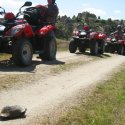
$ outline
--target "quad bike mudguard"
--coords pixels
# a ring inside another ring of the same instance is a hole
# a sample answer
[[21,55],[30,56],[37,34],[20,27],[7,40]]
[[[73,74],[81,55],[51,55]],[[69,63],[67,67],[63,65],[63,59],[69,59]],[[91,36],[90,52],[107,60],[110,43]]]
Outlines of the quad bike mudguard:
[[118,44],[125,45],[125,40],[118,40]]
[[[23,34],[24,34],[25,37],[28,38],[32,37],[34,35],[33,31],[31,27],[28,23],[24,24],[20,24],[13,27],[12,28],[10,32],[8,32],[8,36],[11,35],[11,37],[17,37],[17,38]],[[17,31],[19,32],[16,32]]]
[[43,27],[38,31],[39,36],[42,36],[40,37],[44,36],[50,32],[56,29],[56,27],[52,25],[48,25]]
[[106,34],[96,32],[92,32],[91,34],[90,32],[90,39],[95,39],[96,40],[101,39],[105,39],[106,38]]

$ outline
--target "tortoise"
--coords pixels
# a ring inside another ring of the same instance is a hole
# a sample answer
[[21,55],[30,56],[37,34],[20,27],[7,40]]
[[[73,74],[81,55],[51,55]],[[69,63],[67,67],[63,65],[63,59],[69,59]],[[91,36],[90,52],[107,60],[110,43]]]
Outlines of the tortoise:
[[22,108],[22,107],[18,105],[15,105],[11,106],[6,106],[2,108],[0,116],[2,118],[15,118],[24,117],[27,110],[26,108]]

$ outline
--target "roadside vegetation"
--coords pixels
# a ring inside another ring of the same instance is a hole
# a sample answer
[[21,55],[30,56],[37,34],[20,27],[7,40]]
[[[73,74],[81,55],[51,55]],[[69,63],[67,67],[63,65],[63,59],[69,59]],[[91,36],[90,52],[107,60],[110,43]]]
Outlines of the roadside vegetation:
[[57,39],[57,47],[58,51],[67,51],[68,50],[69,42],[69,41],[61,39]]
[[103,84],[97,86],[93,93],[87,97],[87,100],[81,98],[81,102],[80,106],[76,107],[73,107],[67,114],[67,115],[57,121],[56,125],[124,125],[125,123],[125,68],[118,73],[116,73],[113,77],[112,75],[112,79],[107,81]]
[[10,54],[0,54],[0,61],[4,60],[8,60],[11,56]]
[[58,16],[57,22],[56,25],[57,28],[56,33],[57,38],[69,40],[71,38],[73,30],[74,30],[74,28],[80,24],[81,25],[85,24],[89,25],[92,30],[93,31],[102,32],[107,34],[108,35],[112,32],[114,32],[115,31],[118,24],[120,24],[123,28],[125,25],[125,21],[123,20],[113,20],[110,18],[106,19],[108,20],[101,19],[101,17],[89,12],[80,12],[82,13],[78,13],[78,14],[73,16],[72,18],[67,16],[67,15],[62,16]]

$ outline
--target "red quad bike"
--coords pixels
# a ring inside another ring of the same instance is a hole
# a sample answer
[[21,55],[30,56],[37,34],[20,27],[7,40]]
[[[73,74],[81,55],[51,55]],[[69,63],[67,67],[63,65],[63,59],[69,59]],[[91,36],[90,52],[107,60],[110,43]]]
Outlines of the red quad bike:
[[[4,20],[0,25],[5,28],[0,30],[0,53],[8,53],[12,54],[12,59],[16,65],[21,66],[27,66],[31,64],[32,62],[33,53],[38,54],[39,54],[39,58],[40,58],[43,60],[53,60],[56,58],[56,54],[57,48],[55,35],[54,34],[55,26],[52,25],[43,21],[43,23],[41,24],[39,24],[39,17],[44,17],[45,13],[45,7],[41,5],[41,9],[39,11],[39,9],[35,7],[31,7],[27,8],[23,11],[22,10],[21,11],[22,7],[30,6],[33,4],[30,2],[25,2],[23,6],[19,9],[19,11],[15,17],[14,14],[10,12],[6,13],[4,9],[1,7],[2,10],[4,10],[0,12],[0,14],[4,14]],[[23,19],[19,19],[19,15],[20,16],[23,15]],[[42,13],[44,15],[39,15]],[[43,7],[43,11],[42,9]]]
[[124,33],[122,38],[124,38],[122,40],[118,40],[118,46],[117,51],[119,55],[125,55],[125,33]]
[[70,39],[69,48],[70,53],[75,53],[78,47],[80,53],[81,52],[85,52],[87,48],[90,48],[90,52],[92,55],[103,54],[105,49],[105,42],[106,34],[101,33],[97,32],[90,32],[92,33],[86,32],[87,31],[83,30],[83,26],[80,26],[80,28],[76,28],[73,32],[73,35],[71,41]]
[[90,33],[90,44],[89,42],[90,47],[90,51],[92,55],[103,54],[105,51],[105,44],[106,34],[97,32],[94,32]]
[[118,49],[118,40],[119,38],[117,34],[111,34],[108,38],[107,36],[105,48],[105,52],[113,53],[117,51]]
[[[85,52],[88,45],[87,46],[89,40],[88,37],[87,33],[86,33],[84,29],[83,31],[83,26],[81,25],[79,25],[78,28],[74,29],[72,39],[70,41],[69,45],[69,49],[70,53],[75,53],[78,47],[79,52]],[[86,42],[87,44],[85,44]]]

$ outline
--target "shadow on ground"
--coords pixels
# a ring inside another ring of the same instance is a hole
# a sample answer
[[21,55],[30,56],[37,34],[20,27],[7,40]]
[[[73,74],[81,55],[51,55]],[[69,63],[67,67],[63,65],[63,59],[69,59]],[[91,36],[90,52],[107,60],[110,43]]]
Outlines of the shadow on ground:
[[0,121],[5,122],[5,121],[14,120],[21,119],[25,119],[26,117],[26,115],[23,115],[25,116],[14,118],[5,118],[0,116]]
[[3,60],[1,61],[0,62],[0,71],[5,72],[16,72],[14,71],[23,72],[29,72],[34,73],[34,69],[35,70],[37,65],[45,64],[46,65],[61,65],[66,63],[58,60],[48,61],[34,60],[33,60],[31,65],[29,66],[24,67],[20,67],[14,64],[12,60]]
[[102,58],[110,57],[112,56],[107,53],[95,55],[93,55],[89,52],[82,53],[78,52],[75,54],[80,55],[85,55],[93,57],[97,57]]

